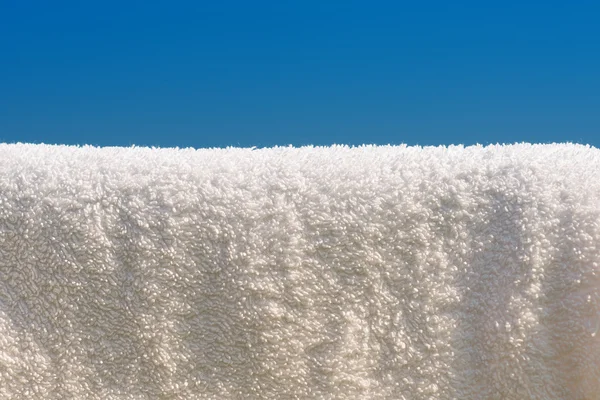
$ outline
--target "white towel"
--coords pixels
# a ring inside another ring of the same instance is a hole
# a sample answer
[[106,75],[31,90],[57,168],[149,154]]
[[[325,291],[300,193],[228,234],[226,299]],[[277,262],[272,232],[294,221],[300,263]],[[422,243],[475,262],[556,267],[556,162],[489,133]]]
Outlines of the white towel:
[[385,146],[246,149],[173,149],[0,145],[0,399],[600,399],[600,150],[578,144],[428,147]]

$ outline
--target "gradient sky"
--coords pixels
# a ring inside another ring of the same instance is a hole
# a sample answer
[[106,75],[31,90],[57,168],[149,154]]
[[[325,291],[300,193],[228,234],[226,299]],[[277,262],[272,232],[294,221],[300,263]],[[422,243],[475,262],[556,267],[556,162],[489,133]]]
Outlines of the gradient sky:
[[76,144],[198,147],[353,144],[454,144],[570,141],[600,146],[600,2],[581,2],[475,1],[469,2],[427,1],[397,2],[255,1],[168,2],[136,1],[54,1],[0,0],[0,142],[34,142]]

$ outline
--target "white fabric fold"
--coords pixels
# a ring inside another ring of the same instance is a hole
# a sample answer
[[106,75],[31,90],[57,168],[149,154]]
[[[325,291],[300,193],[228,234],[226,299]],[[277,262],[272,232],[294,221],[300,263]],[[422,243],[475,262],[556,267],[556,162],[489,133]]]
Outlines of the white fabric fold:
[[387,146],[244,149],[181,149],[109,148],[0,144],[0,399],[599,399],[600,387],[600,150],[573,144],[428,147]]

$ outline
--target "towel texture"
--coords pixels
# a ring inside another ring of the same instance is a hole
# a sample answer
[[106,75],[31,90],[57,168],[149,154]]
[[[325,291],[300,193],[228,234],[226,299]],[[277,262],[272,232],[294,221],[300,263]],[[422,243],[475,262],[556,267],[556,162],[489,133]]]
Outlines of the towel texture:
[[0,145],[0,399],[600,399],[600,149],[577,145],[528,145],[419,148],[407,146],[245,149],[170,149]]

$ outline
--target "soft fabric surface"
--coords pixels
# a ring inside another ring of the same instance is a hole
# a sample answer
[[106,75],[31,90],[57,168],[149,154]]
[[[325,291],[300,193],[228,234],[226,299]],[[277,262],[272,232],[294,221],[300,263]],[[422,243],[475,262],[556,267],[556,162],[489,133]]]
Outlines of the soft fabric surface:
[[38,145],[0,145],[0,399],[600,399],[600,150],[576,145],[522,145],[482,147],[360,147],[180,150],[173,149],[66,147]]

